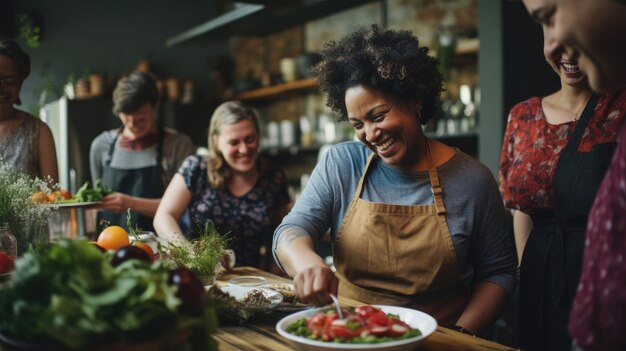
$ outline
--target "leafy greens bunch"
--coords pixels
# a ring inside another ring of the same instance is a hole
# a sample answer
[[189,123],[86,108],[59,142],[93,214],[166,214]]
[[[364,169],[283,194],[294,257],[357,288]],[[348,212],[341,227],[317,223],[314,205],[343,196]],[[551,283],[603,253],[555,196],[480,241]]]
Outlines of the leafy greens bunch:
[[89,188],[89,181],[87,181],[77,190],[76,194],[72,197],[72,201],[77,202],[84,202],[101,201],[103,197],[113,192],[111,189],[105,187],[100,179],[98,179],[95,184],[93,188]]
[[203,314],[193,316],[177,311],[181,301],[177,296],[177,287],[168,283],[169,270],[159,261],[150,264],[137,260],[128,260],[115,267],[109,263],[110,253],[102,253],[95,245],[79,240],[62,240],[39,254],[29,252],[15,262],[16,267],[9,285],[0,291],[0,332],[21,341],[45,343],[58,343],[69,349],[89,349],[96,345],[113,345],[111,349],[117,346],[157,339],[167,343],[185,333],[190,334],[192,350],[214,350],[216,346],[210,334],[217,326],[214,301],[207,297]]

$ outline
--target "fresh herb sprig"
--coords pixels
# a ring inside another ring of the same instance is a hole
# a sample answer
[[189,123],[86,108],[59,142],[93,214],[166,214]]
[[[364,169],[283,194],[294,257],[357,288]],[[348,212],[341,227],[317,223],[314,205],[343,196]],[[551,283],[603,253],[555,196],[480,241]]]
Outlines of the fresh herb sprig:
[[184,243],[170,242],[160,247],[161,257],[166,263],[172,266],[186,267],[193,271],[202,281],[208,284],[212,283],[215,273],[215,268],[222,258],[224,250],[228,247],[229,235],[220,235],[213,221],[209,220],[203,223],[200,219],[195,219],[193,233],[197,233],[197,237],[191,240],[191,245]]
[[143,232],[143,229],[138,226],[135,222],[135,226],[132,225],[132,215],[131,210],[129,207],[127,210],[127,222],[126,222],[129,234],[132,237],[137,241],[139,241],[139,233]]

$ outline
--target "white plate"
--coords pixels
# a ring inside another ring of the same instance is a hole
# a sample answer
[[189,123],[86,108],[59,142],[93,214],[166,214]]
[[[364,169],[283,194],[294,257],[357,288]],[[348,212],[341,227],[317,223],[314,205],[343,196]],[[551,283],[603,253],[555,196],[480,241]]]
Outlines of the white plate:
[[102,203],[102,201],[91,201],[89,202],[76,202],[54,203],[50,203],[44,204],[44,205],[55,208],[80,208],[103,204]]
[[[270,311],[277,307],[283,300],[283,296],[279,293],[273,290],[264,288],[254,287],[246,287],[238,286],[232,285],[234,286],[228,286],[220,287],[220,290],[234,298],[241,303],[244,304],[245,308],[252,311]],[[242,300],[253,290],[260,290],[266,298],[270,299],[270,303],[266,305],[245,305]]]
[[429,336],[437,329],[437,323],[434,318],[427,314],[413,309],[392,306],[380,305],[373,305],[379,308],[385,313],[398,315],[400,319],[413,328],[419,329],[422,335],[411,338],[374,344],[355,344],[328,342],[313,340],[291,334],[286,331],[286,327],[302,317],[309,318],[328,307],[318,308],[295,313],[285,317],[278,322],[276,326],[277,332],[282,336],[294,344],[298,350],[323,351],[358,350],[397,351],[414,350]]
[[266,279],[260,276],[239,276],[241,277],[237,277],[230,279],[227,283],[230,285],[248,287],[253,287],[263,285],[267,283]]

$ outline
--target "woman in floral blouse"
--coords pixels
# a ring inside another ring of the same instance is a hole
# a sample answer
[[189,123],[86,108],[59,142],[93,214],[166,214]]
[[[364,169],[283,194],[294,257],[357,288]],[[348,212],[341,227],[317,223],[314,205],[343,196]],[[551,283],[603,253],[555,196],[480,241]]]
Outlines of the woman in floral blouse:
[[[506,207],[512,210],[516,243],[520,265],[520,347],[530,350],[569,350],[572,344],[567,331],[568,317],[580,275],[585,230],[588,216],[593,200],[605,173],[616,145],[615,140],[626,109],[626,90],[600,95],[593,94],[587,78],[579,68],[578,60],[557,47],[552,32],[546,24],[537,19],[542,24],[544,32],[544,54],[548,63],[560,77],[561,89],[545,98],[535,97],[518,104],[510,111],[501,158],[500,179],[501,190]],[[538,14],[531,0],[524,3],[532,15]]]
[[193,220],[212,220],[221,233],[230,235],[230,247],[235,251],[237,265],[260,266],[260,249],[264,244],[269,243],[275,226],[287,212],[290,201],[284,172],[271,166],[264,160],[259,158],[259,128],[256,112],[236,100],[221,104],[215,111],[211,119],[208,135],[209,152],[207,156],[191,156],[186,159],[169,185],[158,208],[154,221],[154,225],[158,235],[169,240],[180,240],[193,239],[190,233],[183,237],[178,223],[187,208]]

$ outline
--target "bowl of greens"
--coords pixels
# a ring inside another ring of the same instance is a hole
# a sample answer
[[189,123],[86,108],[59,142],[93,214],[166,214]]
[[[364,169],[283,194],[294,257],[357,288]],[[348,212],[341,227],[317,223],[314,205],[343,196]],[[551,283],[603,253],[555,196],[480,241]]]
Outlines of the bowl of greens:
[[102,252],[96,245],[82,240],[62,240],[38,251],[30,251],[15,261],[15,268],[10,279],[0,290],[0,345],[8,350],[164,350],[181,347],[197,350],[215,350],[215,343],[210,334],[217,326],[214,302],[209,296],[205,296],[202,284],[190,271],[183,269],[170,270],[161,263],[138,259],[131,255],[123,259],[116,251]]

